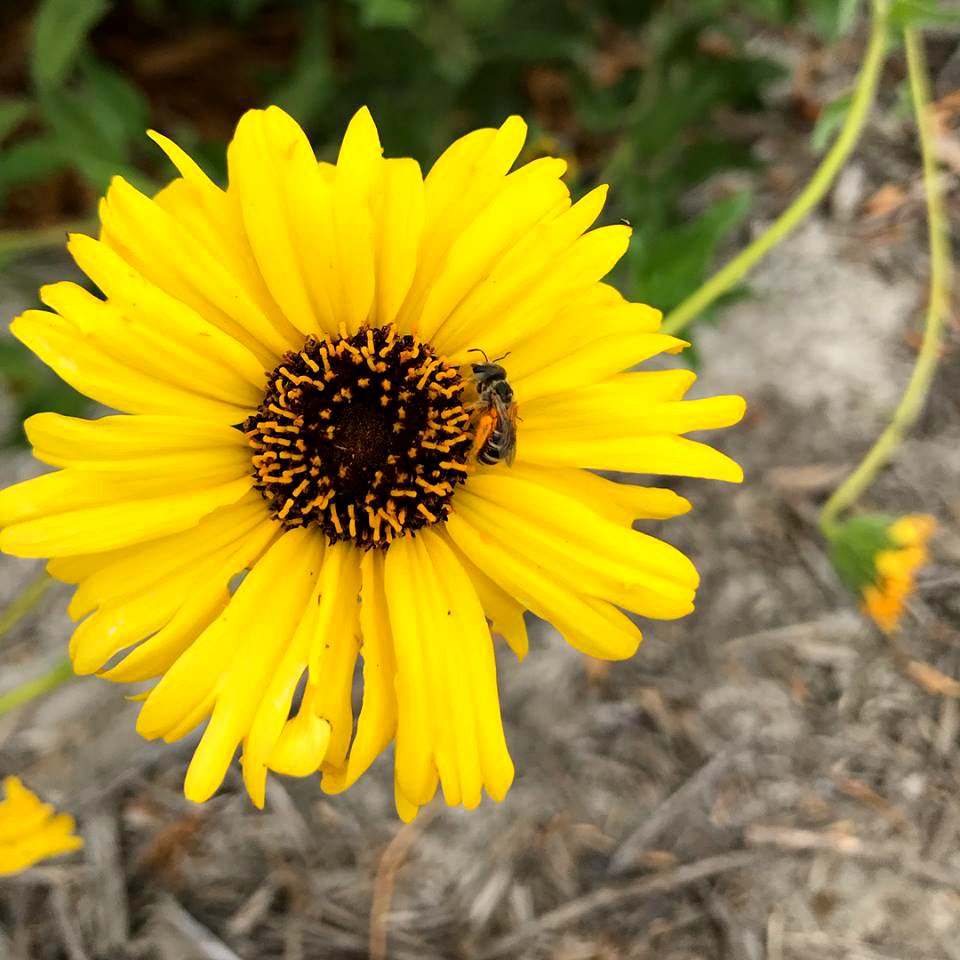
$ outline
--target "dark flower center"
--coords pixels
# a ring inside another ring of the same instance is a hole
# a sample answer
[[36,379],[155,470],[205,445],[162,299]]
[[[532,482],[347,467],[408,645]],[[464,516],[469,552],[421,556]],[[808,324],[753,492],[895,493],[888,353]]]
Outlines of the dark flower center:
[[399,335],[393,326],[362,329],[354,336],[318,339],[310,336],[300,351],[287,353],[270,376],[262,404],[242,426],[252,445],[255,484],[279,521],[286,527],[317,525],[333,543],[348,538],[364,548],[387,546],[394,538],[445,519],[454,490],[465,479],[471,443],[471,420],[460,399],[465,385],[458,369],[412,335]]

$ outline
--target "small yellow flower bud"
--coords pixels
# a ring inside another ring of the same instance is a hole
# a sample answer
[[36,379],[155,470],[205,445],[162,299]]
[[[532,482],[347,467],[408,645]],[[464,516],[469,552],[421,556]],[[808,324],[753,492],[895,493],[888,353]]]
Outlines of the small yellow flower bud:
[[83,844],[83,839],[75,834],[75,820],[67,814],[56,814],[52,806],[44,803],[14,776],[4,779],[6,797],[0,804],[0,877],[22,871],[44,859],[79,849]]
[[865,514],[851,519],[840,525],[831,538],[830,559],[841,580],[862,598],[864,612],[883,630],[889,633],[897,628],[907,600],[914,589],[916,571],[928,561],[926,544],[935,531],[936,523],[932,516],[917,514],[896,518],[875,514]]

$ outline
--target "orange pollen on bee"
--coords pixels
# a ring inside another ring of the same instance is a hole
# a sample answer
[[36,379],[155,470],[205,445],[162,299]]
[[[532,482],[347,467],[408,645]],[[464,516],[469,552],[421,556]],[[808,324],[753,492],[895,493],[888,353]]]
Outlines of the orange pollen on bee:
[[285,527],[318,526],[331,542],[349,540],[364,548],[386,548],[394,539],[447,519],[452,497],[469,472],[468,458],[475,443],[473,422],[461,399],[466,383],[458,367],[413,335],[400,335],[392,325],[377,328],[365,327],[350,337],[343,328],[338,336],[308,337],[300,350],[285,354],[268,377],[263,403],[241,426],[249,441],[255,485],[278,521]]

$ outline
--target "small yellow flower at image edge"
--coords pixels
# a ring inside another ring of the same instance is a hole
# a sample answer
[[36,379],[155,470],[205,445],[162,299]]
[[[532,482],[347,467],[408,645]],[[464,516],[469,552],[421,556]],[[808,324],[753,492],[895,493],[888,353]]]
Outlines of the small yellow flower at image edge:
[[45,859],[77,850],[83,846],[83,839],[75,834],[75,822],[72,816],[65,814],[56,814],[52,805],[44,803],[16,777],[10,775],[4,779],[5,798],[0,802],[0,877],[20,872]]
[[864,612],[886,633],[894,632],[901,621],[907,602],[914,591],[916,572],[928,562],[927,543],[936,530],[936,519],[926,514],[906,515],[898,518],[875,514],[864,514],[849,519],[838,526],[831,536],[831,559],[843,582],[861,598]]
[[[687,512],[690,503],[670,489],[614,482],[598,472],[743,480],[739,465],[687,433],[735,425],[745,413],[740,396],[683,399],[696,378],[690,369],[633,369],[652,357],[680,352],[687,344],[660,331],[660,311],[627,300],[603,279],[628,248],[629,226],[593,227],[606,201],[605,185],[572,202],[562,160],[545,156],[513,169],[527,130],[518,116],[455,141],[424,176],[415,160],[385,158],[371,114],[362,108],[348,125],[336,163],[318,162],[303,129],[281,109],[248,111],[227,150],[229,187],[221,189],[171,140],[152,132],[180,175],[152,198],[117,177],[100,205],[100,237],[71,235],[67,248],[103,297],[69,281],[41,288],[45,310],[29,310],[13,322],[12,332],[75,389],[122,413],[91,420],[39,413],[24,424],[36,457],[57,470],[0,491],[0,551],[47,559],[50,575],[77,588],[68,609],[78,624],[69,644],[74,670],[121,682],[152,681],[136,723],[142,736],[173,741],[206,724],[186,774],[186,797],[203,803],[219,788],[239,748],[243,778],[253,803],[263,806],[268,772],[297,776],[320,773],[322,790],[335,795],[351,786],[390,744],[395,744],[394,789],[398,814],[408,820],[441,789],[448,804],[475,808],[485,794],[502,801],[515,777],[501,719],[493,636],[501,636],[521,661],[528,651],[525,610],[551,623],[573,647],[597,659],[628,659],[642,638],[628,611],[654,620],[680,618],[692,612],[698,572],[680,550],[632,527],[635,520],[663,520]],[[354,717],[354,673],[362,662],[362,704]]]

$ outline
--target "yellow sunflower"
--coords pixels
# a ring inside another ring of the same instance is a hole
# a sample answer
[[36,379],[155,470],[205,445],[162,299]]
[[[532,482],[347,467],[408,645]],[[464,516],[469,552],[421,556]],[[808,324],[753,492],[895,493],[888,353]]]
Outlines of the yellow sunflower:
[[71,816],[64,814],[57,815],[51,805],[43,803],[15,777],[9,776],[4,779],[5,798],[0,804],[0,877],[22,871],[44,859],[76,850],[83,846],[82,838],[74,834],[75,822]]
[[[628,247],[629,227],[591,228],[604,206],[606,186],[572,204],[560,159],[541,158],[510,172],[526,137],[522,119],[472,132],[449,146],[425,177],[412,159],[385,159],[370,112],[359,110],[346,131],[336,164],[318,162],[304,133],[283,110],[247,112],[228,149],[229,187],[220,189],[169,139],[151,134],[181,175],[151,199],[118,177],[102,202],[100,239],[73,235],[68,249],[103,297],[67,281],[41,289],[48,311],[29,310],[13,323],[14,334],[75,388],[124,414],[90,421],[42,413],[25,424],[37,458],[60,469],[0,492],[0,549],[17,556],[50,558],[51,575],[79,586],[68,609],[79,622],[69,646],[76,670],[126,682],[157,679],[142,705],[137,728],[147,738],[176,739],[207,722],[184,782],[187,797],[203,802],[218,789],[239,747],[247,791],[262,806],[268,771],[301,776],[320,771],[326,792],[344,791],[395,740],[396,808],[408,819],[442,787],[446,802],[475,808],[482,794],[502,800],[514,776],[501,725],[492,632],[502,636],[520,659],[526,654],[525,609],[549,621],[580,651],[610,660],[632,656],[642,636],[624,609],[652,618],[678,618],[692,611],[698,573],[683,553],[631,526],[635,519],[663,519],[685,512],[690,504],[670,490],[615,483],[587,469],[741,480],[741,469],[727,457],[684,433],[734,424],[745,410],[738,396],[682,401],[695,376],[687,370],[622,372],[685,343],[659,333],[659,311],[627,301],[602,280]],[[352,693],[358,657],[362,662],[363,704],[354,718]]]

